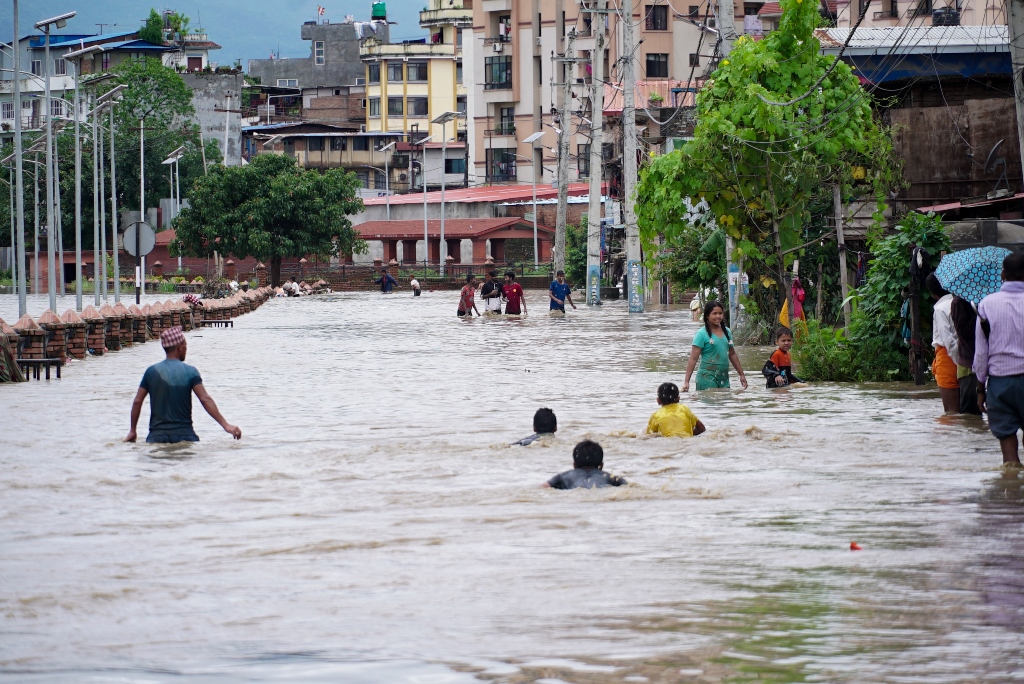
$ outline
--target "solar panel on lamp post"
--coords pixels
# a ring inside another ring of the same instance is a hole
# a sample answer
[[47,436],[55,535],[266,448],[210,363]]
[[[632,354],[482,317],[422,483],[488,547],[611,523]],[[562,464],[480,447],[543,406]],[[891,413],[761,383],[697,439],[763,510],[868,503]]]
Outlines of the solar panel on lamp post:
[[447,257],[447,246],[445,240],[445,187],[447,138],[445,132],[445,125],[450,121],[459,117],[459,113],[450,111],[444,113],[433,119],[431,123],[436,124],[440,124],[442,128],[442,151],[441,174],[441,199],[440,222],[440,262],[439,271],[441,276],[444,276],[445,261]]

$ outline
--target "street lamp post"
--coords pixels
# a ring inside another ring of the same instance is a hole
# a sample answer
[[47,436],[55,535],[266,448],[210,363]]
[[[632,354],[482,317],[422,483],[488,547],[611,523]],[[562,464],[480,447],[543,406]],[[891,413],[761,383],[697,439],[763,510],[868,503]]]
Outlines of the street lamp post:
[[18,41],[20,36],[18,0],[13,0],[13,36],[12,40],[13,56],[13,99],[15,124],[14,145],[16,220],[17,238],[16,257],[19,263],[17,280],[19,308],[19,318],[27,313],[27,280],[25,272],[25,251],[24,236],[25,228],[24,205],[24,185],[22,153],[22,120],[20,78],[20,46]]
[[391,221],[390,202],[389,175],[388,166],[388,157],[387,152],[396,145],[397,141],[393,141],[379,150],[385,153],[385,180],[386,202],[387,221]]
[[[178,174],[178,161],[184,153],[185,147],[181,146],[173,151],[161,164],[168,165],[170,172],[170,193],[172,205],[171,210],[171,221],[177,215],[180,205],[180,182],[178,185],[179,191],[177,197],[175,192],[176,180],[180,181],[180,177]],[[182,267],[182,258],[179,254],[178,261],[178,270],[181,271]]]
[[[34,25],[37,30],[44,30],[44,92],[46,123],[46,152],[45,156],[47,185],[46,189],[47,215],[47,243],[48,285],[50,309],[56,313],[56,299],[55,257],[54,244],[54,202],[53,173],[54,164],[50,77],[50,36],[51,26],[62,28],[66,27],[67,20],[75,16],[77,12],[73,11],[38,22]],[[17,52],[19,46],[13,46]],[[16,82],[18,74],[14,74]]]
[[116,191],[115,135],[114,112],[114,101],[110,99],[109,112],[109,142],[110,164],[110,192],[112,237],[114,298],[115,304],[120,302],[120,272],[119,268],[118,225]]
[[[538,169],[536,161],[536,153],[531,161],[534,165],[533,174],[532,200],[533,206],[533,233],[535,269],[539,268],[538,235],[537,202],[537,183]],[[545,131],[540,131],[532,134],[522,141],[522,144],[532,144],[544,136]]]
[[441,173],[441,198],[440,221],[440,261],[439,272],[442,277],[445,273],[445,261],[447,257],[447,248],[445,240],[445,173],[447,141],[445,129],[446,123],[459,117],[459,113],[450,111],[444,113],[433,119],[431,123],[436,124],[440,124],[442,128],[442,150]]
[[[428,216],[427,213],[427,190],[425,160],[425,152],[423,160],[412,160],[412,163],[419,164],[421,171],[421,183],[423,187],[424,212],[423,216],[424,224],[424,253],[425,271],[429,258]],[[429,136],[418,141],[416,144],[423,145],[430,140],[434,136]],[[426,278],[426,271],[424,275]]]

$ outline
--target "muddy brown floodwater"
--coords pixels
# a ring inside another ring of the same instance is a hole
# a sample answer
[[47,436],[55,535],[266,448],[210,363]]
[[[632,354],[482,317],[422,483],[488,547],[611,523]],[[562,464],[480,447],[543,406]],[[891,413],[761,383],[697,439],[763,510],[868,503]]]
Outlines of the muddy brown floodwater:
[[[879,682],[1007,681],[1024,678],[1024,511],[1021,482],[1000,472],[997,444],[978,419],[942,418],[937,390],[902,384],[819,384],[789,391],[767,392],[758,378],[767,349],[742,349],[752,388],[694,394],[684,399],[709,428],[696,439],[642,438],[659,382],[681,381],[695,325],[680,308],[630,316],[620,302],[549,318],[540,293],[527,293],[533,314],[523,320],[456,320],[456,293],[347,294],[273,301],[227,328],[189,334],[189,356],[228,419],[242,427],[245,438],[235,443],[195,404],[196,429],[203,441],[188,447],[125,445],[129,407],[144,368],[163,356],[156,343],[70,364],[61,380],[0,387],[0,680],[30,682],[298,681],[363,683],[780,681]],[[565,492],[538,488],[548,476],[571,467],[571,446],[586,436],[604,445],[607,469],[630,480],[624,488]],[[507,443],[531,433],[532,412],[542,405],[556,410],[560,431],[551,443],[511,449]],[[0,316],[13,323],[17,300],[0,295]]]

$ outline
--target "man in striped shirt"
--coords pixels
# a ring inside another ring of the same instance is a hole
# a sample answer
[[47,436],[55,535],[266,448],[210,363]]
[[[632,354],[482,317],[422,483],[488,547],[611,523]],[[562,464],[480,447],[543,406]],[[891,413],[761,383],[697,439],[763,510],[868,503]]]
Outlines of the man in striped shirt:
[[973,367],[978,379],[978,405],[981,410],[988,413],[990,429],[1000,443],[1004,464],[1020,465],[1017,433],[1024,425],[1024,254],[1011,254],[1004,259],[1002,274],[1003,283],[1000,291],[984,298],[978,306],[974,363]]

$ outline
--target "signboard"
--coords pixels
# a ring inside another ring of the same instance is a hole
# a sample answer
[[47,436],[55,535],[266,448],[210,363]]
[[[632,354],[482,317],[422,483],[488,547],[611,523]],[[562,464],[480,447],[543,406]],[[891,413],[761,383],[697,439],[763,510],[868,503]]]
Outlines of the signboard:
[[[152,252],[155,246],[155,234],[151,226],[145,222],[137,221],[131,224],[125,231],[123,235],[123,245],[125,250],[132,256],[143,256]],[[136,238],[141,246],[141,252],[136,252]]]
[[740,286],[739,294],[745,295],[749,295],[749,277],[747,273],[740,273],[738,264],[734,263],[730,263],[728,267],[728,274],[729,296],[731,302],[737,297],[737,286]]
[[601,303],[600,291],[601,275],[601,268],[599,264],[592,264],[588,266],[587,287],[587,303],[594,305]]
[[644,313],[644,301],[642,265],[640,261],[634,260],[627,261],[627,275],[628,287],[629,309],[629,313]]

